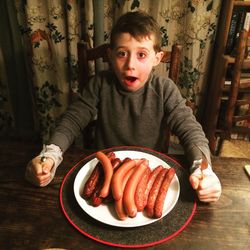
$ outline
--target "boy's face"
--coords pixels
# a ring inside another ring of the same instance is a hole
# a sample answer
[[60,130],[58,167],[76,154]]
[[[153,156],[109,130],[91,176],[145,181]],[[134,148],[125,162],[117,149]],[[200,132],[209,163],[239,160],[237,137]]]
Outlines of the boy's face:
[[126,90],[133,92],[143,87],[147,80],[151,72],[153,67],[159,64],[163,55],[163,52],[155,52],[154,47],[154,37],[149,37],[141,38],[140,41],[137,40],[128,33],[122,33],[117,35],[115,48],[109,51],[110,60],[113,67],[114,71],[120,82]]

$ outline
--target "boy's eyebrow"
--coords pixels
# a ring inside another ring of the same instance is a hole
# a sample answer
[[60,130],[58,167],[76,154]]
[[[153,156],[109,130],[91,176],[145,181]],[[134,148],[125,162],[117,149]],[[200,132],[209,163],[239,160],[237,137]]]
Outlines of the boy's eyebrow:
[[[115,50],[120,49],[125,49],[128,47],[126,46],[119,46],[114,48]],[[146,47],[137,47],[137,49],[140,49],[150,51],[148,50],[151,50]]]

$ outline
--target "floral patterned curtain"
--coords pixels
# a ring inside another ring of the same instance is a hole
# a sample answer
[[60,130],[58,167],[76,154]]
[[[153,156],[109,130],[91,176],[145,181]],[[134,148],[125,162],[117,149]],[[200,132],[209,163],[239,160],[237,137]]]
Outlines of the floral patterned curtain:
[[32,0],[28,0],[24,6],[21,1],[16,1],[17,14],[21,31],[26,42],[26,49],[29,54],[29,69],[32,70],[31,78],[32,76],[34,100],[39,127],[39,129],[44,140],[48,139],[55,125],[56,120],[68,105],[70,95],[70,87],[73,91],[77,85],[77,75],[76,71],[77,65],[77,56],[76,45],[79,40],[80,29],[79,10],[78,1],[64,1],[56,0],[50,1]]
[[[8,5],[12,4],[14,9],[9,15],[16,18],[21,38],[21,43],[25,58],[24,62],[27,78],[27,85],[29,90],[34,128],[45,142],[48,139],[55,126],[57,120],[69,104],[71,93],[77,91],[77,54],[76,45],[81,38],[90,39],[92,46],[101,41],[108,41],[111,27],[114,21],[123,13],[127,11],[144,10],[152,14],[160,24],[163,38],[163,47],[169,49],[173,43],[180,43],[183,47],[182,64],[179,82],[179,87],[184,97],[193,102],[198,112],[202,104],[206,82],[206,77],[210,60],[210,54],[213,43],[221,1],[217,0],[209,0],[205,1],[195,0],[186,1],[180,0],[157,0],[153,1],[147,0],[66,0],[13,0],[4,2]],[[0,78],[0,132],[4,133],[4,128],[11,126],[15,127],[16,120],[13,114],[13,98],[10,94],[8,81],[9,77],[5,69],[10,66],[3,53],[3,47],[0,42],[0,61],[1,65]],[[162,75],[165,70],[161,65],[157,70]],[[100,12],[100,4],[103,8]],[[13,25],[8,28],[13,29]],[[94,33],[98,29],[98,34]]]

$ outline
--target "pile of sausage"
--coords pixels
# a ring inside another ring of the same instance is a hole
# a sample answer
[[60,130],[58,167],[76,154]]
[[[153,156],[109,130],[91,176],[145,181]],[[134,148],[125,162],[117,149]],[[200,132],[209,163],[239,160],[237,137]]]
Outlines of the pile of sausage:
[[175,168],[166,168],[160,165],[151,170],[148,159],[135,159],[125,158],[122,162],[119,158],[118,159],[113,151],[106,154],[101,151],[97,151],[96,156],[99,161],[84,185],[82,196],[85,199],[90,201],[93,206],[98,206],[105,201],[114,202],[115,209],[120,220],[124,220],[128,217],[135,217],[139,211],[140,212],[144,211],[147,216],[151,218],[160,218],[162,215],[163,207],[167,192],[171,182],[175,174]]

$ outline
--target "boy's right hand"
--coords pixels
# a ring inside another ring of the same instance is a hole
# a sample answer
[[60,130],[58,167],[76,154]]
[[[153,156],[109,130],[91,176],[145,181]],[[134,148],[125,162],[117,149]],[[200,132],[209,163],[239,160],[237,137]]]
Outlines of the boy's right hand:
[[46,157],[46,159],[43,163],[41,160],[41,158],[42,157],[38,156],[34,158],[27,164],[25,176],[28,181],[37,186],[42,187],[46,186],[47,185],[51,182],[54,177],[55,173],[55,169],[53,168],[54,164],[54,162],[52,158]]

